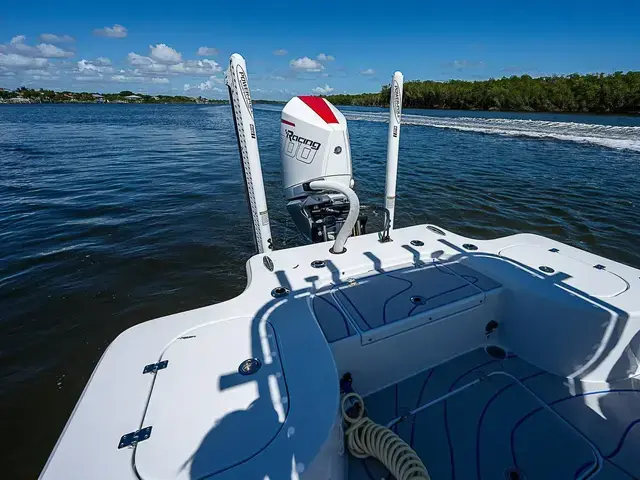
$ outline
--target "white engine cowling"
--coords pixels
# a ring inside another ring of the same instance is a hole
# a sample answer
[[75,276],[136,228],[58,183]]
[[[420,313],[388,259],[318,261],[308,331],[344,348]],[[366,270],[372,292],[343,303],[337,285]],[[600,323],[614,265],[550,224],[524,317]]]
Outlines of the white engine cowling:
[[307,96],[299,96],[291,99],[283,108],[281,120],[281,154],[284,190],[285,196],[288,200],[309,194],[302,186],[314,180],[324,179],[340,183],[348,187],[352,187],[352,176],[351,159],[346,119],[331,103],[321,97]]

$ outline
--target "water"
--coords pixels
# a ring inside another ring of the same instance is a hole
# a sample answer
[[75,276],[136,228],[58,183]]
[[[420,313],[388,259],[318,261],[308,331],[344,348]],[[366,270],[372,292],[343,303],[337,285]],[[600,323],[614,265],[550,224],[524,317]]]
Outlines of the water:
[[[1,456],[6,478],[32,478],[38,475],[95,365],[107,345],[123,330],[144,320],[229,299],[242,291],[246,282],[244,262],[251,256],[253,246],[230,110],[228,106],[102,105],[28,105],[0,107],[0,423],[13,441],[5,441]],[[525,231],[539,233],[640,268],[638,206],[640,195],[640,118],[435,111],[406,111],[401,138],[401,162],[398,181],[397,226],[430,222],[465,235],[489,238]],[[356,186],[363,203],[383,203],[386,129],[384,109],[344,108],[349,122]],[[256,118],[274,237],[278,249],[302,243],[288,218],[280,190],[279,139],[279,107],[256,106]]]

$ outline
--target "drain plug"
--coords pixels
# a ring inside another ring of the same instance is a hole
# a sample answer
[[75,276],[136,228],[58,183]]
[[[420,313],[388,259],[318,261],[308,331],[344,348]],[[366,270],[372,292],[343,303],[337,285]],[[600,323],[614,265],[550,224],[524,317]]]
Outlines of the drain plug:
[[238,372],[242,375],[246,376],[255,374],[261,367],[261,363],[259,359],[255,358],[251,358],[244,361],[240,364],[238,368]]
[[507,355],[506,351],[502,348],[498,346],[494,345],[490,345],[485,348],[486,353],[492,357],[498,359],[504,359],[508,356]]
[[425,298],[418,295],[414,295],[416,296],[411,296],[410,299],[411,302],[416,305],[422,305],[426,304],[426,300]]
[[504,475],[505,480],[526,480],[526,478],[522,472],[518,469],[514,467],[510,467],[505,470]]

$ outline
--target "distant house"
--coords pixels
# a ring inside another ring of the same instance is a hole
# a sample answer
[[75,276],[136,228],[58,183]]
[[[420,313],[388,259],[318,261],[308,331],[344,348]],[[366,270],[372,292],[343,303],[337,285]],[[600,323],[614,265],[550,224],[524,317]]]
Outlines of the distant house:
[[93,99],[94,97],[94,102],[97,103],[105,103],[105,100],[103,96],[99,94],[92,94]]
[[129,102],[136,102],[140,101],[142,97],[137,95],[131,95],[123,97]]

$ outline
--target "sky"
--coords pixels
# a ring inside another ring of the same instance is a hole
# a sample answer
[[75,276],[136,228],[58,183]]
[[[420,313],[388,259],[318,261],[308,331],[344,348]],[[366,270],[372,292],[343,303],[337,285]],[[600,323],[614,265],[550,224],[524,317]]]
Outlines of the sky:
[[24,1],[4,0],[0,13],[0,87],[13,89],[22,86],[60,90],[103,92],[133,91],[143,93],[227,98],[224,75],[230,53],[241,53],[246,60],[254,99],[287,99],[294,95],[375,92],[389,82],[394,70],[403,71],[406,80],[476,80],[526,74],[537,76],[560,74],[640,70],[640,1],[490,1],[451,1],[353,2],[345,0],[333,2],[272,2],[264,0],[188,2],[137,1],[81,2]]

